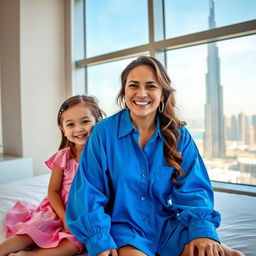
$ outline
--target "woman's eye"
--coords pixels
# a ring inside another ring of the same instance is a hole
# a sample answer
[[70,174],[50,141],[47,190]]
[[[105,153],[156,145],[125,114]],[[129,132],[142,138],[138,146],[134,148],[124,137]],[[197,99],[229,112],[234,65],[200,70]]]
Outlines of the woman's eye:
[[156,89],[157,87],[158,86],[151,84],[153,85],[148,85],[148,88],[151,89]]
[[137,87],[137,85],[135,84],[129,84],[128,87]]

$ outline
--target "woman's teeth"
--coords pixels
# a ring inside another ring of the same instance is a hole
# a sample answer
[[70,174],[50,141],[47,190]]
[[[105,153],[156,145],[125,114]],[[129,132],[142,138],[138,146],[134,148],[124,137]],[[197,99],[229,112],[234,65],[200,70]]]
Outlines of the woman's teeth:
[[140,105],[146,105],[150,102],[139,102],[135,101],[135,104]]

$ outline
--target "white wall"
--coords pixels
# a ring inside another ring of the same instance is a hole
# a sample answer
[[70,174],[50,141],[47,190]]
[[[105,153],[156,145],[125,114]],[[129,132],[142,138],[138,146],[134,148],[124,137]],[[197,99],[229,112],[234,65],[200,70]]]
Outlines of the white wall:
[[[1,101],[2,103],[1,96],[1,60],[0,62],[0,154],[4,153],[3,152],[3,148],[2,133],[2,114],[1,116],[2,111],[2,107],[1,104],[2,106]],[[1,59],[1,50],[0,52],[0,61]],[[1,47],[1,39],[0,41],[0,49]]]
[[66,97],[65,70],[65,45],[64,0],[0,0],[0,14],[1,18],[0,32],[1,42],[1,63],[2,79],[1,83],[2,91],[2,115],[4,152],[25,157],[32,157],[34,165],[34,174],[36,175],[49,171],[45,166],[44,161],[53,153],[57,150],[60,139],[60,134],[56,122],[57,113],[59,106]]
[[15,155],[22,155],[22,134],[21,119],[20,84],[20,54],[19,39],[20,31],[19,22],[20,18],[19,7],[19,2],[15,0],[11,1],[4,0],[0,2],[0,27],[1,31],[0,35],[1,45],[1,85],[2,107],[2,119],[3,139],[4,149],[6,153],[11,153]]

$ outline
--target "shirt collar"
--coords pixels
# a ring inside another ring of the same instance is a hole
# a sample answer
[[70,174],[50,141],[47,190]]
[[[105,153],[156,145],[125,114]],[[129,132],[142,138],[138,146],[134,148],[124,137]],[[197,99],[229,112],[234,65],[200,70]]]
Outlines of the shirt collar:
[[[120,138],[127,135],[128,134],[132,131],[136,129],[133,124],[130,117],[130,113],[128,109],[125,109],[120,112],[119,122],[118,137],[119,138]],[[160,121],[158,117],[157,118],[156,128],[154,136],[157,137],[158,135],[163,142],[164,140],[164,138],[161,132],[160,125]]]
[[130,116],[130,114],[128,109],[125,109],[120,112],[119,121],[118,138],[120,138],[127,135],[128,134],[135,128],[132,123]]
[[161,132],[160,121],[158,116],[157,118],[156,122],[157,120],[156,125],[155,136],[157,136],[157,134],[164,143],[164,137]]

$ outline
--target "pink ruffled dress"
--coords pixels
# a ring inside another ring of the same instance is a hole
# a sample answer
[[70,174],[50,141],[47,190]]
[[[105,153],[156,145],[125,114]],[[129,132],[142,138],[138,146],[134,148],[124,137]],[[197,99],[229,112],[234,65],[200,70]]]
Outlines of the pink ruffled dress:
[[[80,249],[80,253],[84,247],[72,234],[65,233],[62,222],[55,213],[47,197],[45,197],[42,201],[39,206],[35,206],[31,203],[18,201],[14,206],[7,214],[5,222],[5,226],[7,230],[6,235],[7,238],[15,234],[28,234],[38,246],[42,248],[54,248],[58,246],[62,239],[68,239],[78,246]],[[55,165],[63,170],[63,183],[61,193],[62,198],[65,205],[66,206],[69,190],[74,176],[78,168],[78,164],[75,160],[71,158],[70,149],[67,147],[57,152],[44,163],[51,169]]]

